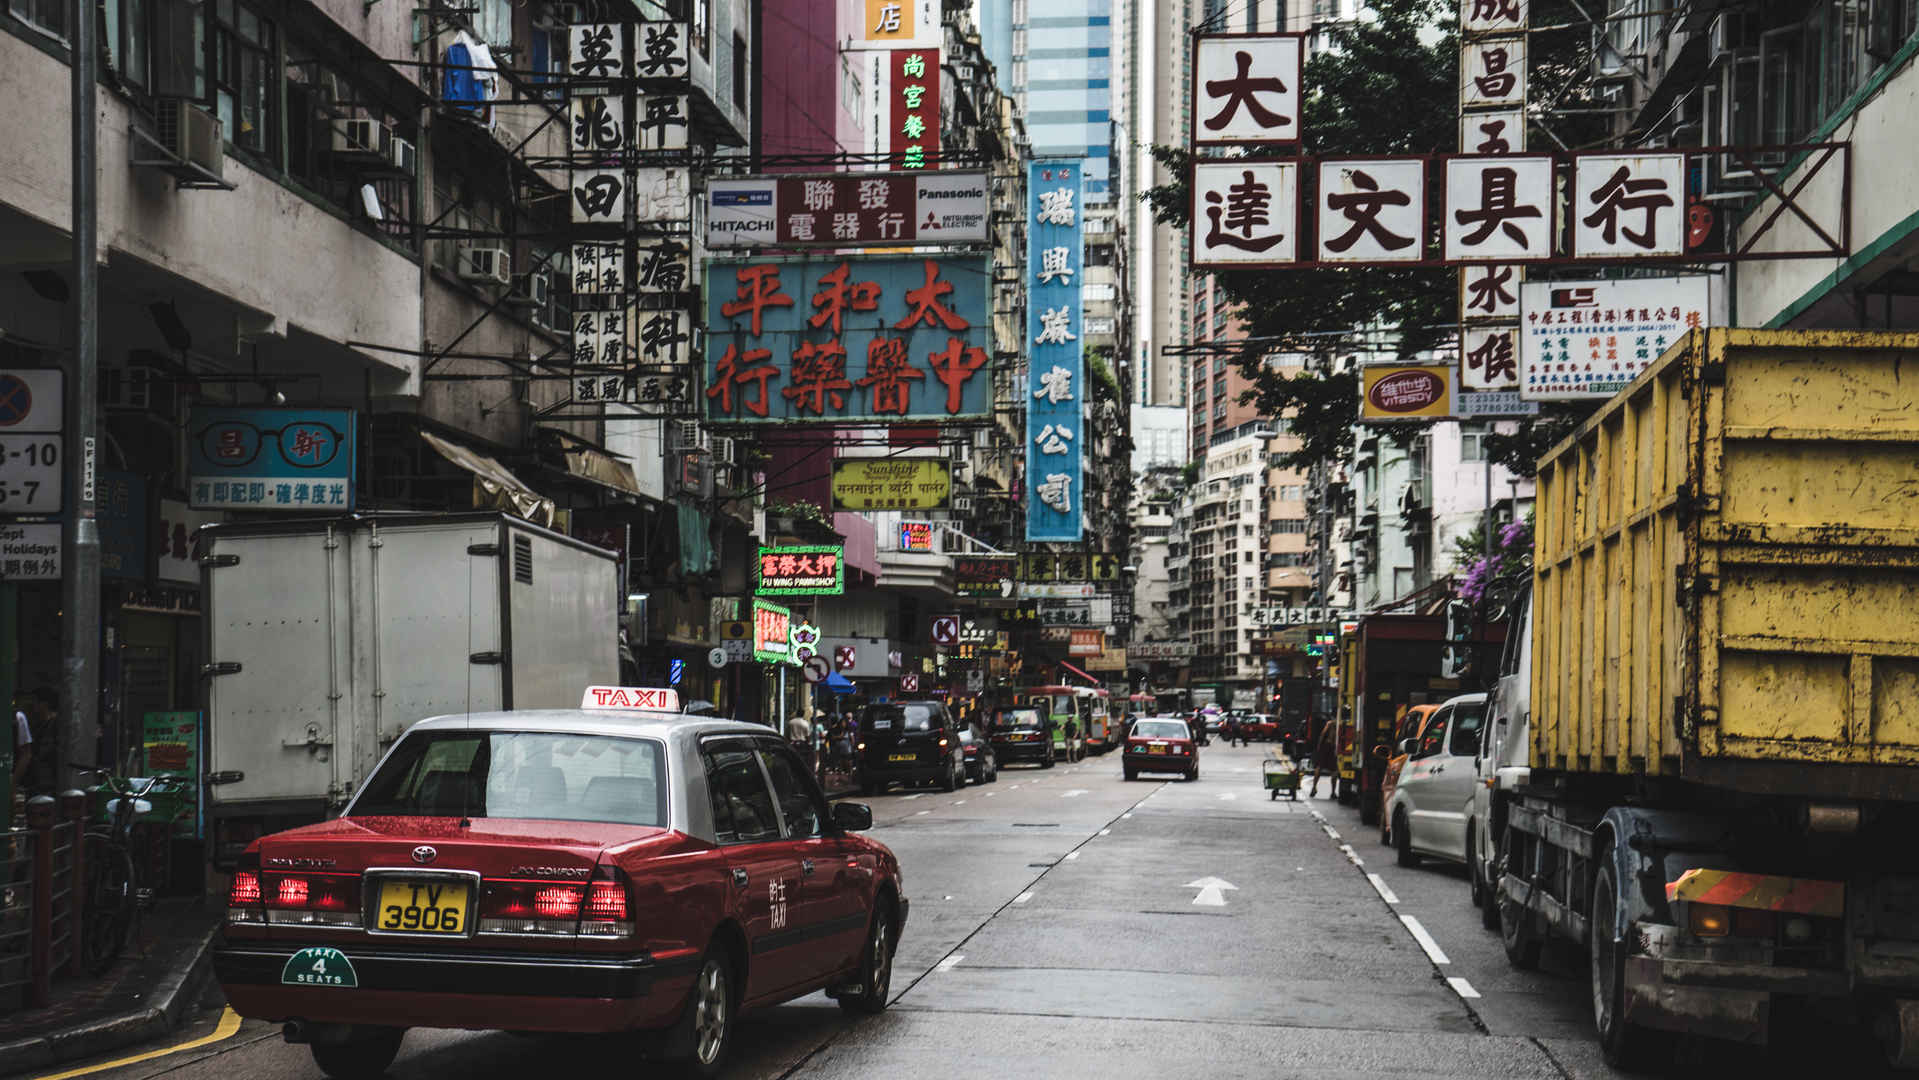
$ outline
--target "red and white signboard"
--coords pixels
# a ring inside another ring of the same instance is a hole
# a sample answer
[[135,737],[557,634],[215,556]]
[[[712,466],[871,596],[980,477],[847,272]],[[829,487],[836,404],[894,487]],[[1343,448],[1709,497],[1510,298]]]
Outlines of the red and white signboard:
[[934,645],[955,646],[959,642],[960,620],[958,615],[940,615],[933,618],[931,622],[931,637]]
[[1193,140],[1194,146],[1295,143],[1301,140],[1303,38],[1302,34],[1200,34],[1195,42],[1191,100],[1194,104]]
[[1516,326],[1467,326],[1463,332],[1462,357],[1460,384],[1462,389],[1472,391],[1517,389],[1519,385],[1518,362],[1518,330]]
[[853,668],[857,661],[857,651],[852,645],[842,645],[835,649],[833,663],[838,670],[847,670]]
[[1192,172],[1192,263],[1199,268],[1245,268],[1298,262],[1299,185],[1297,163],[1236,160],[1196,162]]
[[1467,109],[1523,106],[1526,98],[1527,52],[1526,38],[1522,35],[1464,42],[1461,49],[1461,106]]
[[1654,154],[1583,155],[1576,159],[1573,180],[1572,234],[1574,255],[1581,258],[1680,255],[1686,251],[1685,156],[1681,153]]
[[585,689],[580,708],[585,709],[613,709],[679,712],[681,706],[677,692],[670,688],[591,686]]
[[1549,156],[1454,157],[1445,161],[1444,256],[1449,261],[1489,261],[1542,260],[1551,257],[1553,232],[1553,159]]
[[902,694],[913,694],[919,692],[919,675],[915,673],[907,673],[899,676],[899,689]]
[[1529,0],[1462,0],[1460,22],[1461,31],[1468,35],[1524,30],[1528,26]]
[[1320,260],[1327,262],[1416,262],[1423,258],[1426,210],[1425,189],[1425,162],[1421,159],[1383,160],[1328,160],[1320,162],[1317,216]]

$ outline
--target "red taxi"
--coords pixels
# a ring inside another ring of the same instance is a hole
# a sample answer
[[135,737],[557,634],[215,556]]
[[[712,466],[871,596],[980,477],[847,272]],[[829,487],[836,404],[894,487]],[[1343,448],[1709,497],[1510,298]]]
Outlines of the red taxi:
[[1142,772],[1175,772],[1183,774],[1188,780],[1197,780],[1199,773],[1196,746],[1187,722],[1175,718],[1150,718],[1137,721],[1126,739],[1122,761],[1125,780],[1132,781]]
[[854,833],[871,827],[871,811],[857,804],[830,805],[791,746],[765,727],[680,714],[672,690],[594,687],[579,709],[478,714],[422,720],[395,744],[338,820],[267,836],[249,846],[231,882],[227,923],[214,964],[231,1006],[243,1016],[283,1023],[288,1042],[308,1043],[321,1070],[336,1078],[379,1076],[394,1059],[407,1026],[554,1032],[646,1032],[650,1050],[709,1076],[719,1072],[740,1012],[824,990],[850,1012],[878,1012],[888,1005],[894,949],[909,910],[897,861],[888,847]]

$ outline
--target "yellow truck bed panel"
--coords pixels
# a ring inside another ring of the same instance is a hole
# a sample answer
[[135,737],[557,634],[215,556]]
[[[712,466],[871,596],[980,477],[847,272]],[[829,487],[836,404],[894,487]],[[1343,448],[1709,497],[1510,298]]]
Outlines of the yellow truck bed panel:
[[1845,765],[1904,765],[1919,762],[1919,334],[1712,330],[1692,332],[1541,462],[1538,488],[1531,732],[1535,767],[1580,772],[1626,773],[1727,775],[1725,764],[1741,759]]

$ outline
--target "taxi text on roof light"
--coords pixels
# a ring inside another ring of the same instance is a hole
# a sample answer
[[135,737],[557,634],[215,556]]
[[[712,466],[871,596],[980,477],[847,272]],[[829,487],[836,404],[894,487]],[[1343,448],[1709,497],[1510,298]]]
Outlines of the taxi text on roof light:
[[660,688],[605,686],[591,686],[585,689],[580,708],[585,709],[629,709],[678,712],[681,708],[679,696],[673,688]]

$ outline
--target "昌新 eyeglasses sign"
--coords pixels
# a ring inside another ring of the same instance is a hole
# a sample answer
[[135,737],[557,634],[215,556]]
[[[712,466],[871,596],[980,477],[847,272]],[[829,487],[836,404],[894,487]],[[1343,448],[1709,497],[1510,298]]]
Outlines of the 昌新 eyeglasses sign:
[[349,511],[355,506],[354,484],[357,443],[357,415],[351,410],[240,408],[195,408],[189,418],[189,502],[193,508],[230,509]]

